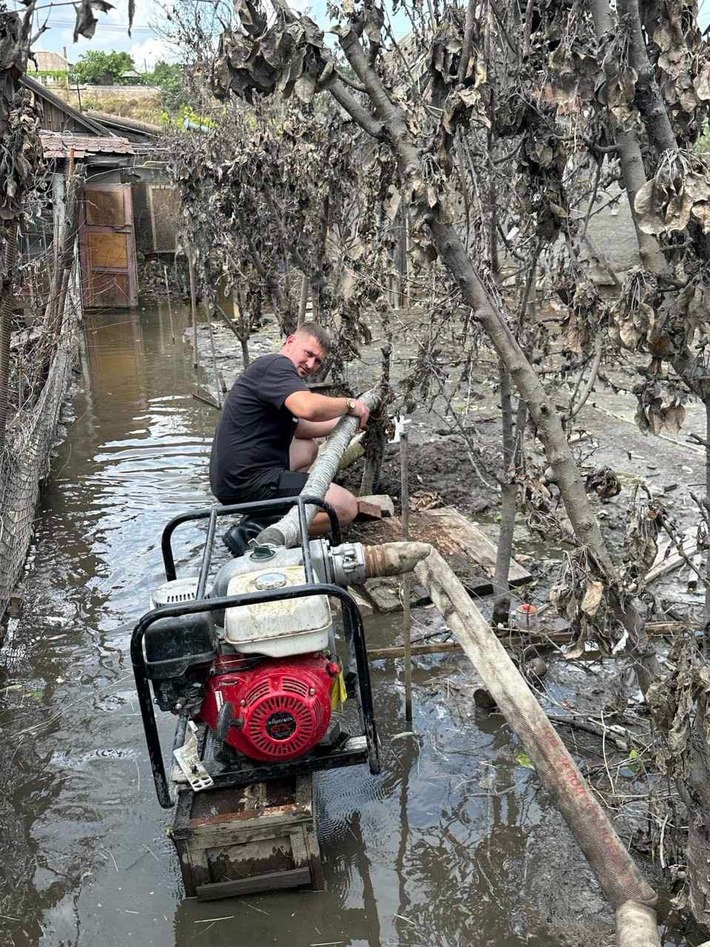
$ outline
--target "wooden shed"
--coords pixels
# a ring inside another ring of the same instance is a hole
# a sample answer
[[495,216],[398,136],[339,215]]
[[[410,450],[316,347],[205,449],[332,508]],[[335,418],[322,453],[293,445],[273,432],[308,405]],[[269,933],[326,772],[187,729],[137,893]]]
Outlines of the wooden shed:
[[[180,208],[179,193],[167,178],[163,161],[154,159],[153,144],[161,129],[155,126],[116,116],[80,112],[55,93],[26,75],[22,81],[42,105],[41,140],[45,159],[55,172],[55,177],[63,179],[69,162],[83,162],[87,171],[83,197],[80,237],[83,304],[85,308],[128,308],[138,305],[137,251],[144,256],[172,256],[176,250]],[[59,186],[55,191],[55,200],[61,190]]]
[[[53,169],[56,178],[63,180],[68,164],[83,163],[86,167],[87,176],[82,197],[82,213],[80,225],[80,252],[82,301],[85,308],[129,308],[137,305],[138,294],[132,190],[130,184],[122,181],[122,173],[128,171],[134,163],[136,150],[132,142],[90,117],[78,111],[53,92],[26,75],[22,81],[41,104],[42,115],[40,136],[44,158]],[[54,200],[60,199],[61,187],[54,188]]]
[[105,183],[105,174],[130,166],[135,147],[126,139],[114,136],[82,135],[69,132],[60,133],[42,132],[41,138],[44,157],[63,175],[68,162],[84,162],[89,172],[83,190],[80,229],[80,249],[82,300],[85,308],[130,308],[137,305],[138,295],[132,192],[130,184],[109,181]]

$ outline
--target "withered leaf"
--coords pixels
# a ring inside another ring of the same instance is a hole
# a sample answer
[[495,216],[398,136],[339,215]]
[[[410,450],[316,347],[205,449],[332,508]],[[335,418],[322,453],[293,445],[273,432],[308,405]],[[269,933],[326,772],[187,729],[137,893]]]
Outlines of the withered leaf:
[[76,20],[73,37],[74,42],[78,41],[79,35],[89,39],[93,37],[96,27],[98,21],[93,12],[91,0],[81,0],[80,5],[75,5],[76,13]]
[[307,104],[311,102],[315,93],[316,86],[315,81],[310,75],[303,74],[295,81],[294,90],[299,100],[305,104]]
[[583,612],[592,618],[596,615],[598,611],[603,598],[604,586],[603,582],[588,579],[584,596],[580,607]]

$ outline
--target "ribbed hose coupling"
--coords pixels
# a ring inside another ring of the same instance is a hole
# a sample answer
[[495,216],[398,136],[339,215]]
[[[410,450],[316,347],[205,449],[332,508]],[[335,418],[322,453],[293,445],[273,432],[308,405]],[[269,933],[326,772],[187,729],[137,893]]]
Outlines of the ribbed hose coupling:
[[432,547],[426,543],[403,541],[369,546],[358,543],[349,543],[333,548],[330,552],[335,584],[344,586],[361,584],[368,578],[399,575],[411,572],[419,561],[429,555]]

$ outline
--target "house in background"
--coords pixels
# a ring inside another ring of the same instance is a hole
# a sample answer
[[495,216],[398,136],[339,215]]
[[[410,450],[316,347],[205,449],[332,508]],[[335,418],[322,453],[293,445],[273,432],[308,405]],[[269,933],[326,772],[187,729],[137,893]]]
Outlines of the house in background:
[[33,56],[28,65],[28,72],[30,76],[46,86],[57,85],[67,85],[69,80],[69,73],[71,65],[66,58],[66,48],[63,55],[49,51],[35,51]]

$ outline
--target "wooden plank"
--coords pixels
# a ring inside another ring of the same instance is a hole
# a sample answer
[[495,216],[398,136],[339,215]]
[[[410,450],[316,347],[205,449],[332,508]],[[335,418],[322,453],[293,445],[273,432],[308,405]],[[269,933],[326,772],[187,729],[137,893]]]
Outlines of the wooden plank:
[[[470,594],[481,596],[493,592],[492,580],[495,574],[496,545],[478,528],[452,506],[410,513],[409,523],[410,540],[430,543],[438,550]],[[349,528],[349,538],[369,545],[400,540],[402,536],[402,526],[399,516],[385,519],[351,524]],[[515,587],[531,581],[532,575],[518,563],[512,559],[509,580],[511,586]]]
[[196,891],[197,898],[202,901],[232,897],[261,892],[305,886],[311,884],[311,874],[310,867],[301,867],[257,876],[224,882],[206,884],[197,886]]
[[685,564],[686,558],[691,559],[698,552],[697,533],[697,526],[684,531],[682,542],[683,556],[678,550],[675,544],[669,539],[663,544],[659,544],[658,550],[653,565],[642,581],[642,586],[645,586],[662,576]]
[[[427,644],[411,644],[409,653],[413,656],[422,655],[441,654],[455,652],[461,653],[461,645],[456,641],[452,642],[442,642]],[[405,649],[401,646],[394,647],[368,648],[368,659],[373,661],[384,659],[398,659],[404,657]]]

